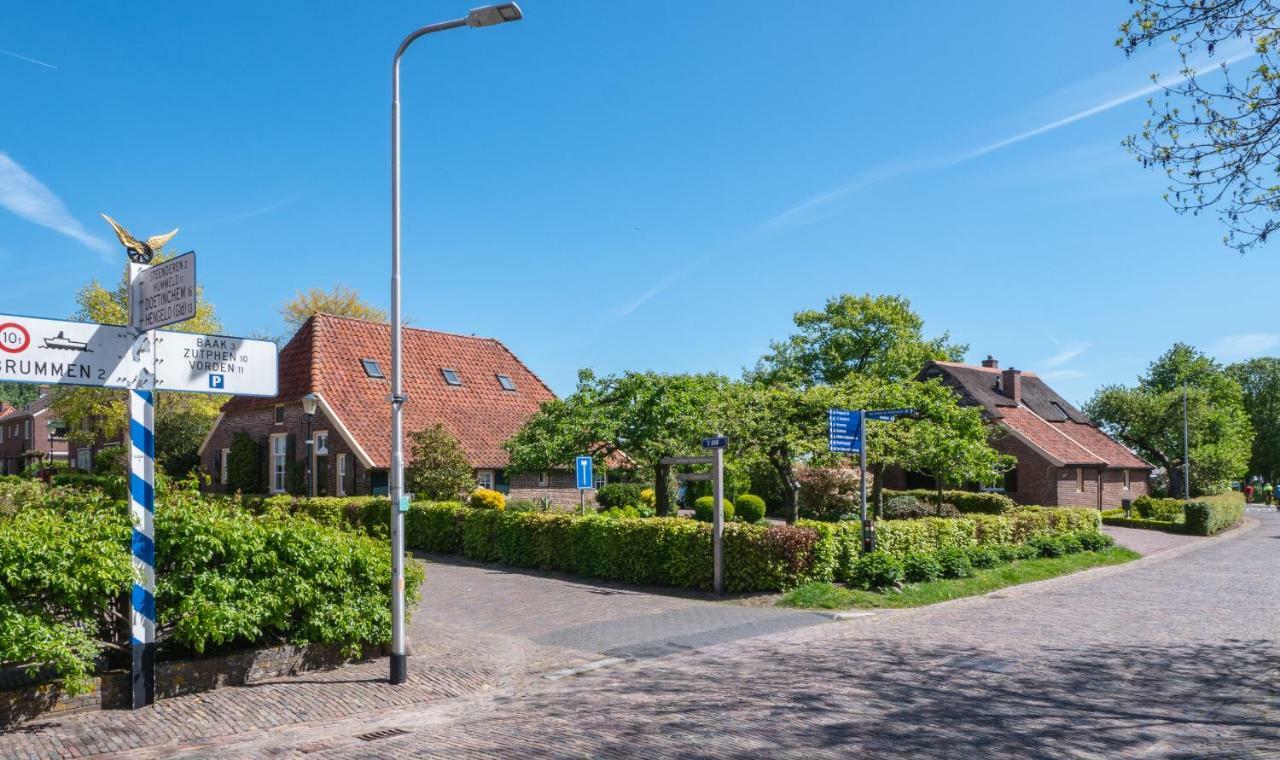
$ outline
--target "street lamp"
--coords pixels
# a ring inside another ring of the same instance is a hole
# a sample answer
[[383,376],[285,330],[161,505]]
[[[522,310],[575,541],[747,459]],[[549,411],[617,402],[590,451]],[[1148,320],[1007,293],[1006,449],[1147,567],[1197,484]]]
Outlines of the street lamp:
[[314,415],[317,407],[318,397],[315,393],[308,393],[302,399],[303,410],[306,423],[306,493],[308,497],[314,496],[312,482],[312,469],[313,453],[312,428]]
[[392,321],[391,344],[391,469],[389,474],[392,568],[392,652],[390,662],[390,684],[403,684],[407,679],[407,659],[404,636],[404,615],[405,605],[403,515],[399,508],[403,494],[403,439],[402,432],[404,395],[402,381],[401,250],[400,219],[400,149],[399,66],[401,57],[413,42],[428,34],[466,26],[477,28],[521,20],[521,9],[514,3],[504,3],[471,10],[466,17],[425,26],[411,33],[402,41],[393,58],[391,129],[391,190],[392,210],[391,313]]

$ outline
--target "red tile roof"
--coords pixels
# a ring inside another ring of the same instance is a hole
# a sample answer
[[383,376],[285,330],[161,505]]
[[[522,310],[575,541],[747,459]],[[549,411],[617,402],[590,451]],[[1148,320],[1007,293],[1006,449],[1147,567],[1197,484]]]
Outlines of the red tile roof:
[[1044,420],[1025,407],[1009,407],[1002,409],[1003,417],[999,420],[1008,430],[1034,447],[1048,454],[1054,459],[1064,464],[1097,466],[1107,464],[1104,459],[1086,449],[1065,433],[1059,426]]
[[[499,340],[413,328],[404,328],[404,428],[407,435],[440,423],[458,439],[473,467],[506,467],[509,458],[502,446],[545,401],[555,399],[554,393]],[[307,321],[279,354],[279,395],[275,398],[235,397],[222,407],[227,415],[292,402],[313,391],[322,397],[378,469],[390,466],[390,325],[318,313]],[[386,379],[368,378],[360,359],[375,359]],[[463,383],[459,386],[448,386],[440,370],[455,369]],[[515,382],[516,391],[504,391],[496,377],[501,373]]]

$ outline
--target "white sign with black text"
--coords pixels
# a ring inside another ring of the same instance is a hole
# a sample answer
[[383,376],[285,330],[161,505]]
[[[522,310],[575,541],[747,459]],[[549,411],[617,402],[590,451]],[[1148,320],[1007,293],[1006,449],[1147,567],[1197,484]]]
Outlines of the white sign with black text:
[[132,353],[138,333],[126,327],[8,315],[0,315],[0,380],[42,384],[63,384],[118,388],[134,387],[144,365]]
[[197,298],[196,275],[196,257],[194,250],[153,266],[142,268],[133,281],[130,301],[132,326],[140,330],[151,330],[193,318],[196,314]]
[[277,345],[270,341],[166,331],[156,331],[156,390],[163,390],[255,396],[277,396]]

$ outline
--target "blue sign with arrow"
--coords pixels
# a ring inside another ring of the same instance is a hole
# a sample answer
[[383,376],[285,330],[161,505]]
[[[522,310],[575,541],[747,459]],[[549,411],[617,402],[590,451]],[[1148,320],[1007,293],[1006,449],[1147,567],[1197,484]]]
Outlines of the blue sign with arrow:
[[828,414],[829,418],[829,450],[833,452],[848,453],[855,453],[860,451],[862,447],[863,419],[863,412],[837,409],[830,409]]
[[899,408],[901,409],[878,410],[868,411],[864,412],[867,419],[890,422],[901,416],[909,416],[916,413],[915,408]]
[[594,487],[593,471],[593,461],[591,457],[587,456],[580,456],[576,458],[576,473],[577,489],[582,490],[590,489]]

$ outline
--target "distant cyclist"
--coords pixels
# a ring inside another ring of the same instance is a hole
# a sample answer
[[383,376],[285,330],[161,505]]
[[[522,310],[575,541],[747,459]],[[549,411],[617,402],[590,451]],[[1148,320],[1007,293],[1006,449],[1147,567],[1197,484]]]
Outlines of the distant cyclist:
[[1253,503],[1254,491],[1255,491],[1254,486],[1250,483],[1245,483],[1247,484],[1243,487],[1243,491],[1245,498],[1246,503]]

